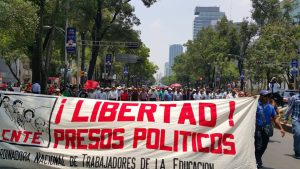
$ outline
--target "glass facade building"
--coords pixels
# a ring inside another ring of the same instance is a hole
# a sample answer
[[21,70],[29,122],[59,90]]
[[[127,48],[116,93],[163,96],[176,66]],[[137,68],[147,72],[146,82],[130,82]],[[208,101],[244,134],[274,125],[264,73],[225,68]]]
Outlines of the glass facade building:
[[169,75],[172,75],[172,67],[174,63],[175,57],[176,57],[182,54],[183,52],[183,46],[179,44],[173,44],[175,45],[171,45],[169,48],[169,73],[168,71]]
[[197,15],[194,20],[193,37],[195,39],[199,31],[203,28],[205,28],[209,26],[215,25],[219,19],[220,20],[224,15],[225,17],[225,13],[220,11],[219,7],[196,7],[195,10],[194,14]]

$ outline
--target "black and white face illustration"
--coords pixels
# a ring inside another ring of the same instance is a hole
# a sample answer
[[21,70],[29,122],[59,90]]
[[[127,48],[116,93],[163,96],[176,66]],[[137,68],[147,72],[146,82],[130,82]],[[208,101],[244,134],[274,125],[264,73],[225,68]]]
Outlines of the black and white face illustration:
[[45,122],[42,118],[39,118],[35,119],[35,126],[38,131],[44,131],[45,129]]
[[22,106],[23,102],[19,100],[15,100],[13,103],[13,107],[14,113],[21,114],[22,114],[24,108]]
[[2,100],[2,104],[4,108],[7,108],[9,106],[10,98],[8,96],[4,96]]
[[30,110],[25,110],[24,113],[25,122],[29,123],[34,120],[33,119],[35,116],[34,111],[29,109]]

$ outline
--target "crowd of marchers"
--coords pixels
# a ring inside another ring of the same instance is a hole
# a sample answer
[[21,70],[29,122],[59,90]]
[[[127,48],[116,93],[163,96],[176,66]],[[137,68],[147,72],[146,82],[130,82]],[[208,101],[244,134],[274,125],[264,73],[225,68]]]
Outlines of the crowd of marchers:
[[[127,88],[125,87],[110,87],[102,88],[99,86],[95,89],[82,89],[77,93],[70,89],[65,90],[62,94],[64,96],[72,96],[76,97],[96,99],[103,100],[128,101],[175,101],[194,100],[198,100],[221,99],[228,99],[232,98],[245,97],[245,92],[234,89],[225,90],[217,89],[213,90],[206,88],[198,88],[194,89],[186,88],[167,88],[163,89],[152,87],[153,88],[144,87],[140,88],[132,87]],[[61,95],[60,90],[56,90],[54,95]]]
[[[199,88],[201,87],[193,88],[182,88],[180,87],[174,88],[166,87],[168,88],[146,87],[148,86],[138,87],[120,87],[122,86],[114,87],[102,87],[98,86],[94,88],[88,88],[90,89],[82,88],[79,89],[75,86],[71,85],[67,85],[65,88],[54,84],[50,84],[47,89],[47,94],[50,95],[70,97],[75,97],[96,99],[103,100],[129,101],[172,101],[195,100],[223,99],[228,99],[249,96],[246,92],[240,91],[236,88],[229,87],[225,90],[223,89]],[[33,83],[24,87],[20,87],[17,92],[41,94],[41,88],[39,83]],[[1,90],[15,91],[16,87],[13,88],[9,86]]]

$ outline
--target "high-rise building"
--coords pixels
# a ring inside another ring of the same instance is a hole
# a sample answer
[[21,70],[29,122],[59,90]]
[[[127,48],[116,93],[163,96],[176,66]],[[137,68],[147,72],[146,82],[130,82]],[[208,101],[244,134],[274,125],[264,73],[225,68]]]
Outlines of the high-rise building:
[[224,12],[220,12],[220,11],[219,7],[196,7],[195,10],[194,14],[197,15],[194,20],[193,37],[195,39],[199,31],[203,28],[205,28],[209,26],[216,25],[217,21],[221,19],[225,14]]
[[166,62],[165,65],[165,74],[163,75],[168,76],[169,76],[169,62]]
[[294,24],[295,23],[298,23],[299,25],[300,21],[300,0],[291,0],[293,3],[293,9],[290,14],[293,19]]
[[169,48],[169,75],[172,75],[172,67],[174,64],[174,62],[175,58],[183,53],[183,46],[179,44],[173,44],[175,45],[171,45]]

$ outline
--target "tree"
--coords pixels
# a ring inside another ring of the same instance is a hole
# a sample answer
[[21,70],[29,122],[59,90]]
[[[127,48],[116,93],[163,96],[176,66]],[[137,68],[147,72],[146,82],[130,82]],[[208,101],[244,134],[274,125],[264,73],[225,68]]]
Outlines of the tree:
[[[105,36],[107,32],[111,27],[114,23],[118,23],[121,27],[126,26],[132,26],[135,24],[139,24],[139,20],[137,18],[133,13],[134,9],[129,3],[131,0],[122,1],[116,0],[104,1],[106,0],[97,0],[97,6],[96,13],[94,19],[94,24],[91,32],[93,41],[95,42],[97,41],[101,41]],[[92,55],[89,66],[88,73],[88,79],[92,79],[100,47],[95,43],[94,44],[92,48]],[[148,7],[155,2],[157,1],[155,0],[143,0],[143,3]],[[104,12],[109,10],[109,13]],[[107,15],[104,14],[109,14]]]
[[0,16],[1,14],[0,23],[0,47],[1,53],[0,57],[4,59],[11,72],[18,82],[21,80],[17,76],[16,71],[13,71],[12,65],[13,61],[15,64],[17,60],[22,58],[27,57],[28,51],[27,47],[33,40],[32,35],[34,34],[37,21],[36,8],[32,6],[31,2],[20,0],[4,0],[0,2]]
[[278,0],[252,0],[252,5],[253,9],[252,13],[252,17],[256,22],[260,27],[269,23],[276,22],[280,20],[282,16],[280,5],[280,1]]

